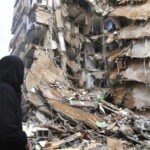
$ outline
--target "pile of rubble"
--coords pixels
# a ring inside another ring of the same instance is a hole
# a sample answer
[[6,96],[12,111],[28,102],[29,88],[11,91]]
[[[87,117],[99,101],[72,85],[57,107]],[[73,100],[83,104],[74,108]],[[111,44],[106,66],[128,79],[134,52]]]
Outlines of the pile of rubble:
[[150,118],[136,115],[131,111],[127,109],[120,109],[116,106],[108,102],[107,101],[108,95],[103,91],[92,91],[92,92],[81,89],[76,90],[66,86],[59,82],[53,83],[49,80],[44,79],[37,88],[33,88],[27,95],[27,99],[33,105],[29,105],[26,109],[28,109],[28,118],[25,125],[27,133],[33,144],[36,150],[40,150],[43,148],[44,150],[59,149],[68,149],[79,150],[83,149],[88,150],[127,150],[148,150],[150,147],[150,122]]
[[149,63],[150,33],[149,29],[150,25],[149,21],[150,15],[150,0],[30,0],[28,3],[27,0],[16,0],[14,8],[14,18],[12,28],[12,33],[14,37],[11,41],[10,46],[12,55],[19,56],[25,62],[26,70],[25,84],[23,92],[27,107],[25,108],[29,115],[25,126],[28,130],[29,138],[34,137],[32,140],[37,150],[42,147],[46,150],[51,149],[100,149],[119,150],[124,149],[143,150],[149,149],[150,128],[149,113],[150,103],[149,99],[150,95],[149,85],[150,67]]
[[24,94],[24,98],[27,100],[24,108],[28,113],[24,118],[26,122],[24,125],[24,129],[31,140],[35,150],[39,150],[44,149],[44,150],[59,149],[68,149],[79,150],[83,149],[88,150],[93,150],[97,149],[102,150],[127,150],[146,150],[150,148],[150,118],[134,114],[133,112],[128,109],[119,108],[113,104],[109,102],[112,99],[110,95],[109,89],[96,89],[88,90],[84,89],[74,88],[70,85],[64,70],[58,68],[53,62],[51,58],[51,52],[47,52],[39,50],[36,50],[34,54],[34,61],[26,77],[25,83]]

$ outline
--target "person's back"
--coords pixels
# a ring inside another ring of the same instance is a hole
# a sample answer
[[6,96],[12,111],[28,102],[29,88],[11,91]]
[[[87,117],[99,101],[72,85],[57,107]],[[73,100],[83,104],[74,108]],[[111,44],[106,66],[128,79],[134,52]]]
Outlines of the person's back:
[[27,138],[26,134],[22,131],[22,125],[21,121],[22,117],[21,112],[21,105],[20,107],[21,101],[21,85],[23,82],[24,69],[23,62],[18,58],[14,56],[7,56],[0,60],[0,146],[2,150],[26,150],[25,146],[27,145]]

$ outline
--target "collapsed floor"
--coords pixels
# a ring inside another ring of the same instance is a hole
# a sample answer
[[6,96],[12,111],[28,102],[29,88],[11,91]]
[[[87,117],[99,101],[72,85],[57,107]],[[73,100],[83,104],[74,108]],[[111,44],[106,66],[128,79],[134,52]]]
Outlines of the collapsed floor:
[[112,97],[111,97],[108,89],[94,89],[90,90],[75,88],[68,83],[67,75],[64,71],[56,66],[53,62],[52,56],[52,52],[47,52],[39,50],[35,50],[34,61],[26,77],[25,83],[26,87],[24,94],[24,98],[29,101],[24,105],[28,114],[25,126],[29,137],[33,143],[37,150],[45,146],[45,150],[58,149],[76,149],[74,150],[85,149],[114,150],[118,149],[119,150],[127,149],[133,150],[150,149],[150,144],[149,142],[150,138],[150,120],[149,116],[145,117],[140,115],[134,114],[131,110],[127,109],[122,109],[110,103]]
[[24,98],[26,101],[25,108],[29,115],[24,118],[27,122],[25,125],[28,134],[35,146],[37,150],[43,148],[46,150],[62,148],[67,149],[108,150],[121,150],[125,149],[134,150],[145,150],[150,149],[150,120],[149,116],[150,100],[149,78],[150,74],[149,54],[150,42],[149,38],[150,34],[149,30],[150,4],[149,0],[112,0],[114,1],[105,0],[101,1],[97,0],[85,0],[81,1],[77,0],[49,0],[46,6],[39,1],[32,5],[27,14],[28,16],[27,33],[21,36],[23,39],[18,46],[19,37],[16,44],[12,39],[10,46],[12,49],[12,54],[19,56],[24,60],[26,67],[26,73],[24,91]]

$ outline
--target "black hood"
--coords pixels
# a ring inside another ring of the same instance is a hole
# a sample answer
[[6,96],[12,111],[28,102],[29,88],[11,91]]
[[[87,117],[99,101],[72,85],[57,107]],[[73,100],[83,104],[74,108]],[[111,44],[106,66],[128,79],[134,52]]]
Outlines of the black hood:
[[7,57],[3,57],[0,61],[0,81],[6,82],[11,85],[18,94],[21,92],[21,85],[23,84],[24,72],[24,65],[21,59],[17,57],[13,56],[5,56]]

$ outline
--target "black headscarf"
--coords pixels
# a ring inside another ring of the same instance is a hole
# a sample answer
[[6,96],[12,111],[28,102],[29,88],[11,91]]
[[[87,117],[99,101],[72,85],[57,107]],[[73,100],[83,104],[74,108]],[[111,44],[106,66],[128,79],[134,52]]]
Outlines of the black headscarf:
[[7,83],[11,85],[16,92],[19,97],[20,97],[21,93],[21,85],[23,84],[24,70],[24,65],[21,59],[15,56],[5,56],[7,57],[3,57],[0,61],[0,81],[6,82]]
[[2,149],[9,150],[25,150],[25,148],[24,148],[27,143],[27,138],[26,134],[22,131],[22,123],[21,104],[21,86],[23,82],[24,70],[24,66],[22,60],[14,56],[6,56],[0,60],[0,145],[6,148],[2,148]]

